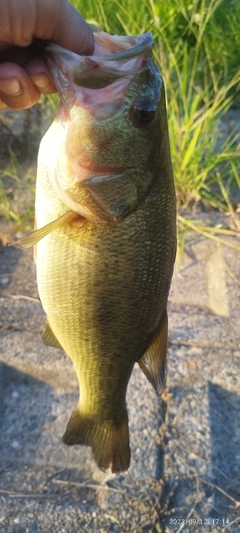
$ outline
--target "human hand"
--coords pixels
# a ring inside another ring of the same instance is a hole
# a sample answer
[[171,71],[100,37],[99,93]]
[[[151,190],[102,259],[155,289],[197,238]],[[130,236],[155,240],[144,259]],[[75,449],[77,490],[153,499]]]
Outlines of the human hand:
[[[72,5],[66,0],[0,0],[0,52],[12,46],[25,47],[29,46],[35,38],[43,40],[50,40],[78,54],[92,54],[94,49],[93,33],[90,27]],[[0,110],[8,107],[15,110],[29,108],[37,102],[41,94],[57,92],[46,65],[40,56],[35,56],[22,67],[12,61],[0,62]]]

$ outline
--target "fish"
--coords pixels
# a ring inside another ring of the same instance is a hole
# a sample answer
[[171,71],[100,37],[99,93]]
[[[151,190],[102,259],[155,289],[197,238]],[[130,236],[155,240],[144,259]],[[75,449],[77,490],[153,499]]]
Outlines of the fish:
[[126,398],[127,387],[134,365],[138,364],[158,395],[164,390],[168,331],[167,304],[174,264],[176,247],[176,215],[174,183],[170,151],[164,84],[159,70],[153,58],[153,38],[151,33],[132,36],[112,36],[100,30],[94,29],[95,48],[93,56],[80,56],[51,42],[45,48],[46,61],[60,96],[60,105],[56,118],[40,143],[36,190],[36,230],[16,244],[23,247],[34,245],[39,295],[47,317],[42,337],[46,344],[64,350],[73,362],[79,384],[79,400],[69,420],[62,440],[66,445],[90,445],[97,465],[101,470],[111,469],[113,473],[123,472],[129,469],[131,456]]

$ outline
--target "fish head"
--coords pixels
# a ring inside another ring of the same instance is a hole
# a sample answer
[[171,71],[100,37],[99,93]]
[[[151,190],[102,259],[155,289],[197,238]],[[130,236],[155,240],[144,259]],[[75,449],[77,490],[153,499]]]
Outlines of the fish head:
[[161,153],[164,149],[164,127],[166,131],[164,90],[161,76],[152,56],[153,40],[151,33],[127,37],[111,36],[98,30],[95,34],[95,50],[93,56],[79,56],[54,44],[50,43],[46,49],[48,65],[61,98],[60,108],[56,120],[60,133],[60,142],[56,168],[52,175],[52,185],[63,202],[72,209],[93,222],[117,222],[126,216],[142,202],[146,199],[160,164]]

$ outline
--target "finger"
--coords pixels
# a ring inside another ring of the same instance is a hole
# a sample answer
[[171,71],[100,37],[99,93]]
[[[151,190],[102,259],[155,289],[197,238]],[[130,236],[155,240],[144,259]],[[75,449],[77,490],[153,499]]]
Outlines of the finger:
[[8,107],[15,110],[26,109],[35,104],[39,100],[40,94],[39,90],[36,88],[25,70],[19,66],[13,63],[2,63],[0,66],[0,98]]
[[26,0],[19,2],[15,0],[1,0],[0,33],[0,45],[16,45],[21,47],[25,47],[29,45],[34,37],[44,40],[51,40],[79,54],[92,54],[94,49],[94,44],[93,33],[91,28],[71,3],[67,0]]
[[68,2],[63,3],[64,8],[60,12],[58,22],[50,38],[54,42],[78,54],[92,55],[94,51],[94,42],[93,31],[73,5]]
[[31,80],[33,84],[41,94],[48,94],[56,92],[56,88],[50,75],[46,65],[41,58],[33,58],[35,59],[30,61],[25,65],[25,69]]
[[0,111],[7,108],[8,107],[6,103],[3,101],[1,97],[0,98]]

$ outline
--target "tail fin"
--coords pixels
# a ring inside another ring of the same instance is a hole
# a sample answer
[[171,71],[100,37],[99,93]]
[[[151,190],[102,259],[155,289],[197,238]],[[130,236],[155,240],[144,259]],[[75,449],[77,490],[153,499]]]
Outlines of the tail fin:
[[122,472],[128,470],[130,462],[130,449],[129,442],[128,419],[127,410],[124,411],[121,421],[118,422],[108,421],[103,424],[99,424],[93,417],[81,413],[80,409],[77,407],[73,412],[69,421],[63,438],[63,442],[68,445],[73,445],[75,444],[91,446],[95,460],[99,468],[105,470],[110,466],[113,473]]

